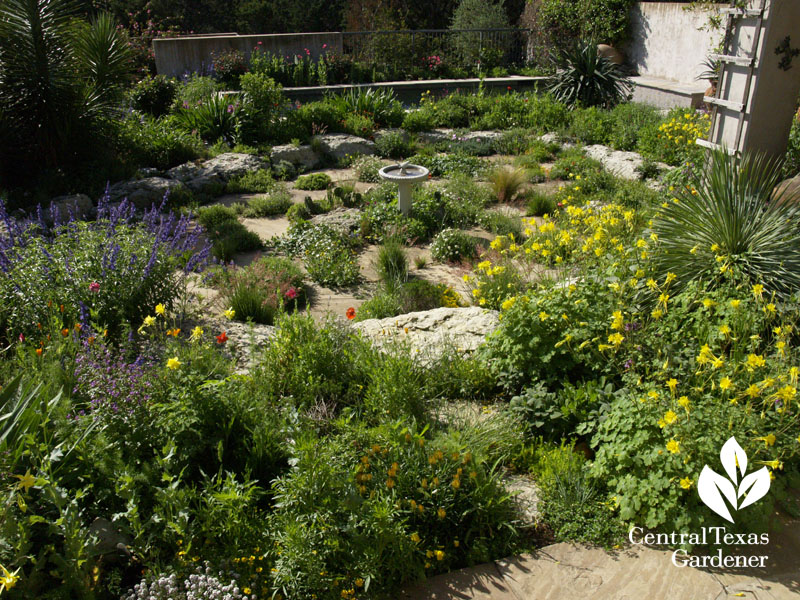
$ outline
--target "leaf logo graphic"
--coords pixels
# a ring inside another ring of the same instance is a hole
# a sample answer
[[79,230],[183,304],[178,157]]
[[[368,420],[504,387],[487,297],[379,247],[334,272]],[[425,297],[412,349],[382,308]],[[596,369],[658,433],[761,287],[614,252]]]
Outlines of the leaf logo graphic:
[[717,514],[732,523],[734,522],[728,505],[735,511],[747,507],[764,497],[769,491],[771,480],[766,466],[759,470],[745,476],[747,465],[747,456],[744,450],[732,436],[723,446],[720,453],[720,459],[723,467],[728,477],[724,477],[705,465],[698,480],[698,492],[702,501]]

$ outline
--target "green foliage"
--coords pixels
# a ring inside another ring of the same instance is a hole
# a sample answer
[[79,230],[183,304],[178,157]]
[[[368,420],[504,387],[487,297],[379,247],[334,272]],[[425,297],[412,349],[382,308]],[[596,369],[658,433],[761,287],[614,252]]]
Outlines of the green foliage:
[[563,343],[566,337],[577,340],[590,340],[605,333],[607,316],[611,313],[611,299],[601,290],[608,289],[602,280],[586,279],[578,286],[563,286],[555,285],[537,290],[536,296],[518,297],[504,313],[500,329],[488,340],[484,351],[492,371],[508,390],[519,390],[538,379],[551,386],[566,380],[578,381],[587,376],[603,374],[607,367],[604,359],[591,346],[582,348],[577,344]]
[[433,130],[436,126],[436,119],[435,115],[425,110],[419,109],[406,113],[402,122],[402,128],[410,132],[420,132]]
[[396,239],[389,238],[385,241],[383,245],[379,248],[376,260],[376,269],[381,280],[387,288],[392,289],[399,285],[402,285],[408,279],[408,258],[405,250],[400,242]]
[[477,253],[477,247],[475,239],[467,233],[454,229],[444,229],[434,238],[430,248],[432,257],[436,260],[442,262],[458,262],[475,257]]
[[303,204],[293,204],[287,209],[286,214],[287,218],[291,223],[295,224],[301,221],[306,221],[310,219],[312,215],[308,208]]
[[517,239],[523,239],[523,225],[518,213],[512,212],[506,212],[498,210],[485,210],[480,215],[478,219],[478,225],[492,233],[505,236],[512,235]]
[[793,177],[800,172],[800,119],[796,118],[792,122],[789,137],[786,155],[784,159],[783,173],[785,178]]
[[292,226],[286,236],[278,241],[277,248],[291,256],[301,257],[310,276],[317,283],[330,287],[343,287],[352,285],[360,279],[360,269],[351,239],[346,238],[336,230],[324,225],[317,226],[302,221]]
[[696,144],[697,139],[705,137],[710,123],[710,118],[708,114],[701,114],[696,111],[676,108],[671,111],[658,126],[650,124],[639,131],[638,151],[645,157],[674,166],[678,166],[690,162],[697,164],[701,163],[705,153],[704,149]]
[[530,131],[526,129],[518,128],[503,132],[500,138],[494,141],[494,149],[499,154],[519,155],[526,153],[534,142]]
[[283,215],[293,206],[289,192],[285,190],[281,190],[265,196],[258,196],[249,200],[243,211],[243,215],[248,218],[259,218]]
[[369,118],[371,122],[383,127],[398,127],[402,122],[404,114],[403,107],[391,89],[361,88],[354,88],[343,94],[327,96],[325,101],[341,114],[346,115],[357,115]]
[[[378,595],[408,581],[508,553],[517,533],[508,523],[513,504],[500,485],[498,472],[484,459],[477,459],[480,450],[447,438],[428,442],[420,432],[398,423],[341,437],[339,442],[322,445],[311,439],[298,447],[296,471],[276,484],[279,509],[271,525],[275,530],[280,557],[276,562],[275,579],[282,593],[290,597],[310,597],[313,592],[321,599],[341,599],[340,588],[357,590],[363,586]],[[352,527],[360,533],[355,539],[346,534]]]
[[[504,9],[503,2],[494,2],[494,0],[460,0],[453,13],[450,28],[452,30],[498,28],[505,28],[509,27],[508,15]],[[477,33],[462,32],[454,34],[452,40],[453,50],[463,64],[473,64],[483,58],[484,68],[493,66],[485,63],[488,56],[480,51],[481,47]]]
[[549,83],[548,90],[557,100],[571,107],[581,106],[586,107],[598,106],[608,108],[628,99],[631,93],[632,85],[629,78],[623,74],[619,67],[600,55],[595,42],[582,42],[575,47],[560,52],[556,60],[556,72]]
[[194,106],[201,103],[216,93],[221,90],[220,85],[211,78],[192,73],[185,79],[182,82],[178,89],[178,96],[175,108]]
[[782,178],[781,165],[762,155],[748,154],[739,159],[720,151],[712,153],[701,179],[692,183],[691,187],[675,191],[678,202],[670,202],[657,216],[653,229],[659,237],[660,247],[655,266],[657,274],[676,273],[682,286],[693,280],[718,281],[727,274],[753,284],[762,284],[769,290],[784,298],[800,290],[800,238],[794,224],[800,210],[796,199],[786,195],[773,197],[773,191]]
[[409,135],[402,131],[390,131],[382,135],[376,139],[376,148],[379,155],[385,158],[395,158],[400,159],[414,154],[415,145]]
[[379,183],[381,180],[378,171],[383,167],[383,163],[377,157],[371,156],[361,156],[353,162],[352,167],[355,171],[356,177],[360,182],[373,183]]
[[168,113],[177,94],[178,84],[174,79],[170,79],[162,75],[152,76],[148,75],[137,83],[130,92],[130,97],[133,108],[139,111],[147,113],[157,118]]
[[426,155],[417,154],[408,159],[411,162],[426,167],[434,177],[450,177],[459,174],[470,175],[474,177],[479,176],[485,172],[487,168],[487,162],[479,158],[464,154]]
[[602,144],[608,144],[614,127],[616,123],[612,112],[600,109],[594,106],[576,109],[573,113],[572,120],[570,127],[570,133],[580,142],[587,145]]
[[561,179],[566,180],[578,175],[585,177],[590,174],[599,172],[603,169],[601,163],[585,156],[582,150],[576,148],[567,150],[560,153],[558,158],[549,172],[552,179]]
[[228,182],[226,186],[226,192],[231,194],[254,193],[270,193],[285,188],[273,179],[270,171],[265,169],[260,169],[256,171],[247,171],[239,175],[233,176]]
[[288,259],[275,257],[265,257],[244,268],[230,267],[222,269],[215,275],[213,283],[220,295],[223,305],[234,309],[236,320],[272,325],[278,312],[283,311],[290,312],[304,307],[307,300],[307,291],[303,281],[304,277],[300,269]]
[[213,205],[201,208],[198,212],[198,220],[205,229],[212,244],[212,252],[219,260],[227,262],[231,260],[235,254],[261,249],[264,244],[258,235],[246,229],[238,220],[235,209],[221,205]]
[[174,115],[176,123],[187,131],[196,131],[201,138],[208,142],[215,142],[221,138],[231,146],[236,140],[236,133],[238,121],[238,105],[233,99],[216,94],[206,98],[197,105],[191,105],[177,109]]
[[523,186],[527,181],[527,173],[522,169],[517,168],[497,167],[489,174],[488,178],[497,201],[503,203],[513,202],[517,197]]
[[605,43],[615,45],[625,41],[628,33],[629,18],[628,14],[634,0],[543,0],[540,5],[538,15],[544,29],[550,40],[558,46],[563,47],[582,39],[591,39],[598,43]]
[[527,208],[526,212],[527,216],[542,216],[546,214],[553,214],[556,208],[556,201],[552,196],[538,192],[533,192],[527,195]]
[[3,5],[0,20],[0,69],[4,73],[0,82],[0,130],[5,138],[0,146],[0,172],[4,180],[30,185],[45,171],[73,168],[95,158],[96,153],[106,151],[110,133],[103,120],[116,114],[124,85],[130,74],[130,52],[125,35],[107,14],[101,13],[88,24],[75,25],[75,6],[63,0],[48,2],[28,2],[16,0]]
[[116,143],[118,155],[133,168],[140,166],[154,167],[160,170],[165,170],[203,156],[204,151],[202,141],[199,137],[177,127],[170,117],[155,118],[132,115],[119,122]]
[[635,150],[639,142],[640,135],[643,130],[656,128],[661,121],[661,116],[657,108],[643,104],[627,102],[619,104],[612,109],[611,114],[613,121],[608,141],[613,148],[617,150],[630,151]]
[[272,79],[262,74],[249,72],[241,76],[240,83],[242,94],[242,105],[239,113],[238,134],[242,141],[252,144],[271,142],[277,137],[280,126],[279,120],[286,103],[281,86]]
[[319,172],[321,173],[313,173],[300,176],[295,183],[295,188],[302,190],[323,190],[328,188],[332,182],[330,176],[325,173]]
[[562,131],[568,127],[571,119],[571,114],[567,106],[550,95],[546,94],[541,95],[537,94],[526,98],[527,113],[524,118],[524,126],[532,128],[537,133],[542,134]]

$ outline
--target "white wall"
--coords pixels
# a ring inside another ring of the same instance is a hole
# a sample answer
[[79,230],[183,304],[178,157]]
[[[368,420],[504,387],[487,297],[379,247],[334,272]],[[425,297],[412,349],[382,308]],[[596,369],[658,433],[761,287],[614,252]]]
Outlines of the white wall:
[[697,75],[705,69],[702,64],[708,54],[719,41],[721,34],[700,30],[708,21],[708,14],[701,10],[683,10],[690,5],[685,3],[651,2],[638,2],[631,10],[631,39],[625,48],[626,62],[637,70],[639,74],[686,83],[693,83]]

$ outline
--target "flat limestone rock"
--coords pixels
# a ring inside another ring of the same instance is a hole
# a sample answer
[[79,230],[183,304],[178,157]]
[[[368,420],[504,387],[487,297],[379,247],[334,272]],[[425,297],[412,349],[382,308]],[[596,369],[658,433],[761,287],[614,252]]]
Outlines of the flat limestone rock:
[[285,145],[274,146],[270,157],[273,164],[277,164],[281,161],[286,161],[296,165],[302,166],[306,169],[311,169],[315,168],[321,164],[320,158],[312,149],[310,145],[303,145],[297,146],[289,144]]
[[[630,180],[639,180],[640,176],[637,170],[643,163],[644,159],[638,153],[632,152],[617,151],[602,145],[592,145],[585,148],[586,155],[591,158],[601,162],[604,168],[613,174],[619,177]],[[669,169],[668,165],[661,163],[656,163],[661,170]]]
[[374,155],[376,151],[375,143],[367,139],[347,134],[339,133],[322,135],[317,138],[322,142],[322,147],[326,153],[337,159],[343,159],[348,155],[354,155],[358,154],[367,155]]
[[408,344],[414,353],[434,357],[440,354],[449,346],[461,352],[470,352],[476,350],[499,326],[499,312],[476,307],[466,308],[439,308],[431,310],[411,313],[384,319],[370,319],[356,323],[352,326],[380,345],[397,341]]

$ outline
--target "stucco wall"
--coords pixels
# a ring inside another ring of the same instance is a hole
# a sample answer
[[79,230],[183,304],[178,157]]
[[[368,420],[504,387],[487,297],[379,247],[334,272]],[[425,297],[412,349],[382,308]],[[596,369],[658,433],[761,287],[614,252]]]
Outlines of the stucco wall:
[[639,2],[631,9],[631,18],[632,36],[625,49],[626,62],[636,69],[640,74],[685,83],[693,83],[698,74],[705,70],[702,64],[708,54],[718,42],[719,34],[701,30],[703,26],[707,24],[708,16],[704,10],[685,10],[689,3],[647,2]]
[[250,52],[258,45],[265,51],[286,56],[309,53],[315,59],[324,52],[332,51],[342,53],[342,35],[338,32],[326,32],[324,33],[307,33],[252,35],[239,35],[235,34],[206,36],[191,36],[157,39],[153,41],[157,73],[178,78],[188,72],[209,72],[212,54],[225,50],[240,50],[249,57]]

